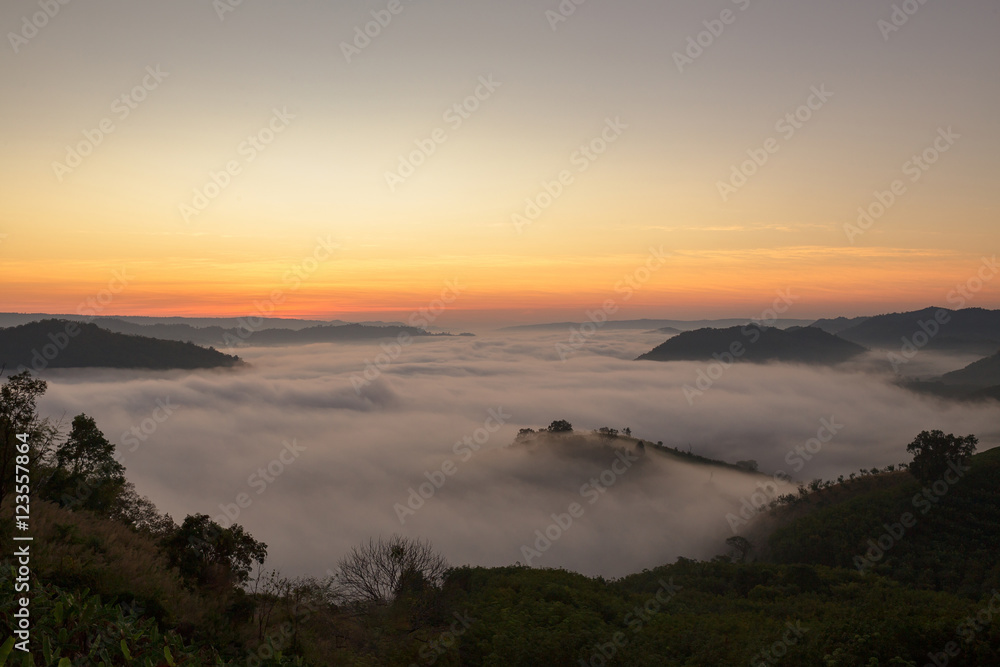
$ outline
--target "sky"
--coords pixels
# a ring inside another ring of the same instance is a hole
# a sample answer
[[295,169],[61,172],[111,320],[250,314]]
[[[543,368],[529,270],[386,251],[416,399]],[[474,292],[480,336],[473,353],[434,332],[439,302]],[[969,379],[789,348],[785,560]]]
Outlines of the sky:
[[[705,362],[635,362],[635,357],[662,341],[662,333],[604,330],[562,359],[556,344],[567,342],[566,332],[486,334],[478,337],[417,339],[379,373],[363,376],[367,362],[383,350],[378,342],[241,349],[248,366],[237,370],[152,372],[103,369],[46,370],[48,390],[38,404],[41,414],[67,424],[78,413],[90,414],[111,442],[136,489],[179,522],[188,514],[207,513],[225,527],[236,521],[269,547],[268,567],[292,575],[324,576],[349,549],[371,538],[396,534],[427,540],[454,565],[500,566],[520,563],[615,577],[672,562],[678,557],[709,559],[726,550],[725,538],[754,529],[740,522],[741,509],[764,484],[772,496],[794,492],[795,485],[910,461],[906,445],[924,429],[979,436],[979,452],[1000,446],[995,405],[946,401],[901,389],[892,372],[871,372],[880,354],[834,368],[779,364],[735,364],[718,374]],[[763,476],[698,467],[650,455],[646,461],[622,460],[610,449],[588,446],[523,448],[512,444],[520,428],[541,428],[558,419],[568,420],[577,432],[629,427],[634,437],[731,463],[754,459]],[[971,360],[923,350],[904,371],[935,375],[964,366]],[[575,502],[583,510],[565,530],[552,529],[552,515],[566,515]],[[536,549],[536,529],[558,536],[549,549]],[[717,378],[707,387],[697,379],[706,372]],[[691,385],[705,388],[702,394],[685,393]]]
[[[100,296],[98,315],[240,316],[257,313],[319,319],[402,320],[446,295],[453,296],[439,322],[520,323],[586,319],[587,313],[614,299],[616,318],[755,317],[785,289],[798,295],[793,317],[873,314],[939,305],[997,252],[996,156],[999,150],[1000,5],[989,0],[926,2],[784,0],[491,2],[450,0],[152,2],[9,0],[0,7],[0,287],[0,311],[76,313]],[[1000,287],[991,282],[977,289],[970,306],[1000,308]]]

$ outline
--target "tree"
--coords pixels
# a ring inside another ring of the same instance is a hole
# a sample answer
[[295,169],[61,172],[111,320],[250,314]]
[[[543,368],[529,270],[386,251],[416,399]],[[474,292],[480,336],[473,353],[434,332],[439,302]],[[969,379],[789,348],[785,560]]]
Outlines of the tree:
[[626,427],[623,431],[626,437],[631,437],[631,433],[632,433],[631,429],[628,427]]
[[70,475],[103,478],[124,478],[124,466],[115,459],[115,447],[98,428],[94,419],[82,413],[73,419],[71,431],[65,442],[56,449],[56,467],[66,470]]
[[741,563],[745,562],[747,557],[753,548],[752,542],[741,536],[735,536],[727,539],[726,543],[731,549],[736,562]]
[[975,453],[978,440],[974,434],[959,438],[952,434],[946,435],[939,430],[921,432],[907,447],[907,452],[915,456],[907,469],[922,483],[930,483],[941,479],[952,464],[965,462]]
[[427,586],[439,587],[449,567],[445,559],[434,551],[429,543],[394,535],[389,538],[370,539],[366,544],[352,548],[349,554],[340,561],[334,579],[339,594],[348,600],[379,604],[383,604],[393,601],[404,587]]
[[161,542],[172,567],[178,567],[181,573],[188,581],[202,586],[211,585],[243,585],[248,579],[254,562],[262,565],[267,555],[267,545],[256,540],[237,523],[224,529],[206,514],[187,515],[181,526]]
[[557,420],[552,422],[549,426],[547,430],[554,433],[561,432],[572,432],[573,430],[572,425],[568,421],[564,420]]
[[124,475],[125,467],[115,459],[115,447],[98,428],[94,419],[82,413],[73,419],[71,431],[67,438],[55,450],[55,467],[44,488],[44,496],[71,508],[85,508],[104,513],[110,512],[127,482]]
[[159,539],[165,538],[172,534],[178,528],[169,514],[160,514],[153,502],[147,496],[140,496],[131,482],[125,482],[108,514],[110,518],[128,526],[137,532]]
[[47,420],[39,417],[36,410],[37,399],[46,391],[47,383],[33,378],[28,370],[8,378],[0,389],[0,506],[11,491],[16,463],[18,439],[18,434],[27,434],[29,447],[29,465],[33,465],[46,457],[50,449],[56,430]]

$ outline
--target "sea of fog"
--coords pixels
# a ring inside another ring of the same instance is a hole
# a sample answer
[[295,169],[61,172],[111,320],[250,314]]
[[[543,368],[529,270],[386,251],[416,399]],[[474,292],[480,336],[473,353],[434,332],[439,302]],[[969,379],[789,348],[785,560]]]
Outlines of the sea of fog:
[[[768,476],[780,470],[803,482],[909,460],[904,447],[923,429],[979,435],[981,451],[1000,444],[996,405],[954,404],[900,390],[872,359],[839,369],[778,365],[632,362],[663,340],[662,333],[602,331],[573,347],[567,332],[418,339],[398,348],[376,342],[238,350],[250,366],[235,371],[169,372],[69,370],[45,372],[50,387],[40,406],[44,414],[67,422],[84,411],[121,450],[129,479],[176,521],[191,513],[208,513],[227,526],[226,511],[269,547],[269,565],[287,574],[325,575],[351,546],[381,534],[426,538],[453,564],[500,565],[529,561],[536,567],[563,567],[593,575],[618,576],[674,561],[677,557],[708,558],[725,550],[724,540],[733,534],[726,516],[737,513],[760,479],[648,455],[641,466],[600,448],[574,451],[509,447],[519,430],[565,418],[578,430],[629,427],[635,437],[730,462],[753,459]],[[926,374],[954,370],[971,361],[922,352],[910,367]],[[381,372],[365,367],[383,352]],[[536,531],[556,537],[547,544]],[[553,527],[555,513],[565,527]]]

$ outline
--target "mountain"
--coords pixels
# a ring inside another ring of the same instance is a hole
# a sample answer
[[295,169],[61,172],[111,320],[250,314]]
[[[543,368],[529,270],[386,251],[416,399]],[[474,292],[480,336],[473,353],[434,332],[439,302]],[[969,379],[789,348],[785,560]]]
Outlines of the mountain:
[[969,394],[967,398],[971,400],[991,400],[989,399],[1000,401],[1000,385],[995,386],[975,391]]
[[154,369],[154,370],[232,367],[244,363],[236,356],[224,354],[212,348],[204,348],[193,344],[110,332],[93,324],[51,319],[0,329],[0,364],[10,368],[42,370],[46,368],[82,368],[93,367]]
[[[56,319],[83,322],[91,322],[110,330],[105,324],[112,321],[144,326],[153,325],[186,325],[196,328],[218,327],[223,328],[235,328],[248,318],[188,317],[121,316],[107,315],[56,314],[40,313],[0,313],[0,328],[14,326],[49,319]],[[275,317],[262,318],[258,328],[274,328],[301,329],[309,326],[347,324],[348,322],[337,320],[330,321],[290,319]],[[387,324],[378,322],[363,322],[363,324]]]
[[[781,564],[802,563],[850,569],[863,568],[915,588],[948,591],[974,599],[997,586],[1000,576],[1000,562],[997,527],[1000,523],[1000,489],[996,484],[1000,471],[1000,447],[976,454],[955,481],[948,479],[945,494],[931,493],[908,472],[886,472],[854,478],[813,492],[755,519],[768,526],[753,537],[764,560]],[[887,534],[907,511],[916,518],[916,523],[886,542]],[[891,545],[880,554],[871,545]]]
[[[26,313],[25,313],[0,313],[0,328],[14,326],[47,319],[57,319],[84,322],[92,322],[110,330],[105,324],[111,321],[143,326],[160,325],[187,325],[194,328],[218,327],[224,329],[232,329],[240,326],[253,317],[249,315],[241,318],[203,317],[184,317],[178,316],[166,317],[144,316]],[[339,320],[310,320],[275,317],[262,317],[255,328],[262,329],[278,328],[296,330],[312,326],[333,326],[347,324],[359,324],[371,326],[394,326],[404,324],[397,321],[390,322],[376,321],[350,322]]]
[[[749,318],[730,318],[732,319],[685,321],[686,320],[649,319],[609,321],[599,325],[599,328],[609,330],[655,330],[665,328],[670,328],[680,331],[689,331],[704,328],[723,328],[749,325],[755,323]],[[558,322],[527,325],[509,326],[498,330],[506,332],[529,331],[561,331],[574,327],[578,327],[589,323],[567,322]],[[776,328],[783,329],[794,326],[809,326],[814,320],[778,319],[773,321]]]
[[852,318],[838,317],[831,319],[820,319],[810,325],[811,326],[825,331],[832,334],[838,334],[842,331],[858,325],[871,318],[868,317],[858,317]]
[[296,345],[336,341],[365,340],[388,338],[396,338],[400,336],[420,337],[439,336],[448,336],[452,334],[432,334],[420,328],[405,326],[371,326],[354,324],[335,326],[315,326],[296,331],[277,329],[264,330],[257,332],[247,339],[248,343],[256,345]]
[[573,431],[563,432],[544,429],[522,429],[509,447],[513,449],[555,452],[569,459],[581,460],[589,458],[598,463],[606,463],[606,454],[621,451],[635,452],[641,456],[670,463],[679,462],[734,472],[753,478],[764,477],[757,470],[756,461],[742,461],[732,463],[699,455],[657,442],[622,434],[618,430],[605,428],[588,431]]
[[[878,315],[840,331],[838,335],[847,340],[872,348],[900,349],[906,339],[919,348],[992,354],[1000,345],[1000,310],[987,310],[979,308],[970,308],[957,311],[933,307],[918,311]],[[917,344],[925,338],[929,340],[923,345]]]
[[947,385],[962,385],[977,389],[981,389],[1000,385],[1000,351],[995,354],[973,363],[962,369],[948,373],[941,377],[941,381]]
[[807,327],[790,331],[753,325],[723,329],[702,329],[682,333],[640,356],[637,360],[668,361],[713,361],[717,356],[728,355],[739,361],[761,363],[773,361],[818,364],[833,364],[846,361],[865,352],[865,348],[818,329]]
[[430,333],[421,328],[399,325],[347,324],[322,324],[294,329],[261,326],[251,329],[236,327],[224,328],[219,326],[197,327],[184,323],[172,323],[140,324],[113,318],[98,320],[101,328],[118,333],[144,336],[166,340],[184,341],[227,348],[242,345],[285,346],[340,341],[370,340],[397,337],[401,335],[416,337],[439,335]]

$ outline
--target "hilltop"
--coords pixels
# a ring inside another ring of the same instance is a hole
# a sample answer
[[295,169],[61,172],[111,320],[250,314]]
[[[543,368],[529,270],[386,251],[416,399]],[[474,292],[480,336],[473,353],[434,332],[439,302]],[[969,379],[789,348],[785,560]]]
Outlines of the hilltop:
[[841,330],[838,335],[847,340],[872,348],[898,349],[906,341],[916,342],[924,337],[928,339],[920,348],[990,354],[1000,348],[1000,310],[987,310],[980,308],[970,308],[956,311],[943,308],[931,307],[919,311],[885,314],[865,319],[859,323]]
[[150,369],[154,370],[226,368],[243,364],[239,357],[222,353],[212,348],[206,348],[187,342],[161,340],[155,338],[111,332],[92,324],[53,319],[0,329],[0,364],[12,368],[30,368],[37,371],[47,368],[89,368]]
[[998,353],[972,363],[964,368],[951,372],[937,378],[925,381],[911,381],[902,383],[903,386],[913,391],[959,400],[1000,400],[1000,351]]
[[730,355],[737,361],[763,363],[776,361],[781,362],[817,364],[834,364],[848,360],[866,352],[865,348],[818,329],[810,327],[784,330],[753,325],[723,329],[703,329],[679,334],[639,357],[638,360],[666,361],[713,361],[720,355]]
[[[1000,475],[1000,447],[973,456],[969,471],[930,492],[906,470],[867,471],[829,486],[812,485],[813,489],[759,517],[749,530],[761,560],[778,564],[804,563],[876,573],[916,588],[947,592],[974,599],[992,589],[1000,589],[1000,491],[995,484]],[[907,512],[915,518],[915,525],[898,530],[901,519]],[[885,538],[889,526],[895,534]],[[880,549],[871,547],[881,539]]]

